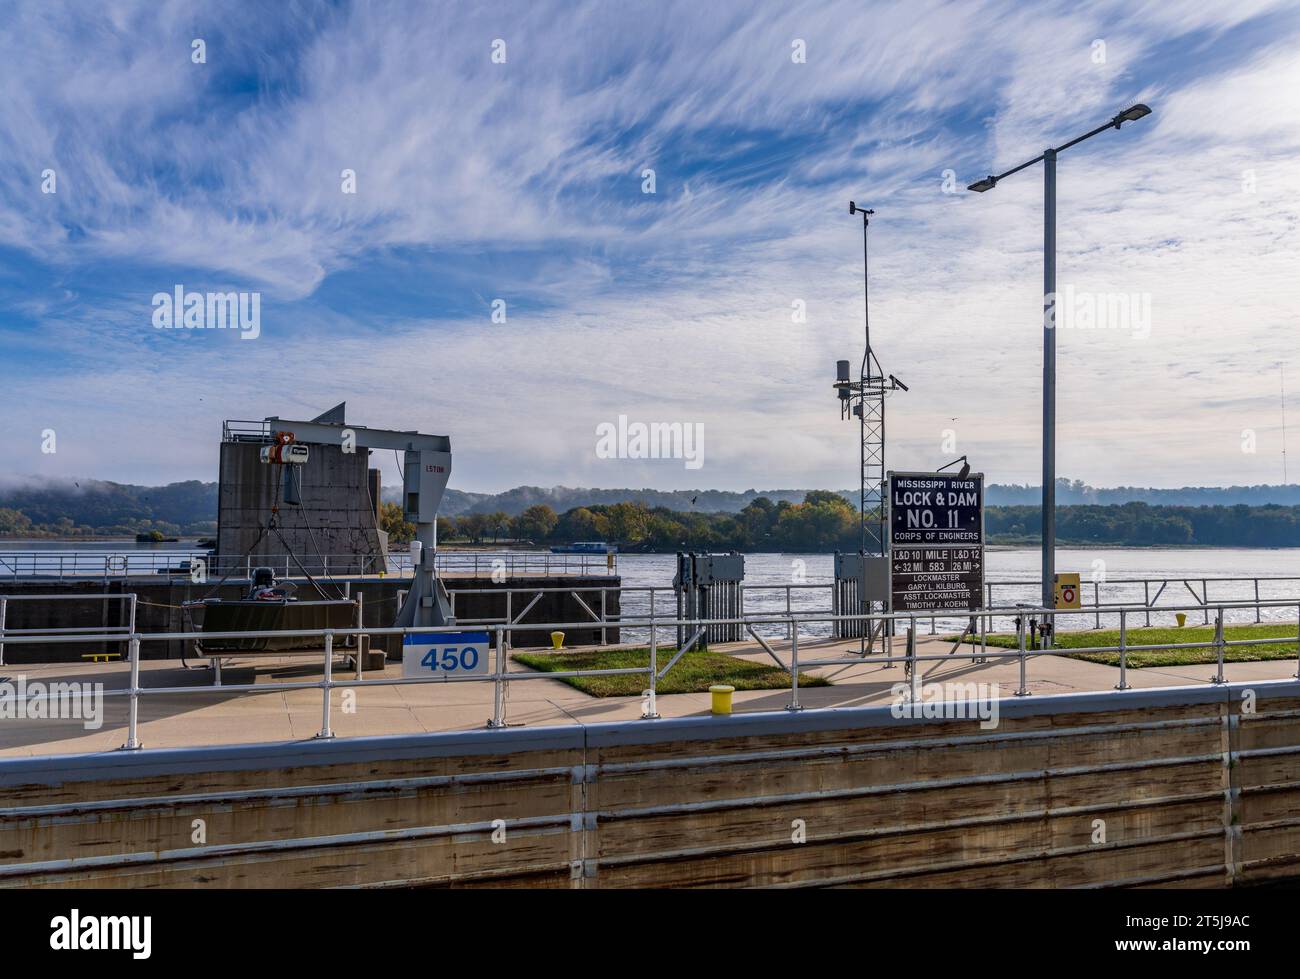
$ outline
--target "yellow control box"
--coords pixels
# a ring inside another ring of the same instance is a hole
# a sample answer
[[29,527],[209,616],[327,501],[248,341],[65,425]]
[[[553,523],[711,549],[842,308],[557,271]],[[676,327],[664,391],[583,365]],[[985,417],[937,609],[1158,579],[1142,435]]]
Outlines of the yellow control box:
[[1054,576],[1054,608],[1059,609],[1081,609],[1081,600],[1080,575],[1076,573],[1059,573]]

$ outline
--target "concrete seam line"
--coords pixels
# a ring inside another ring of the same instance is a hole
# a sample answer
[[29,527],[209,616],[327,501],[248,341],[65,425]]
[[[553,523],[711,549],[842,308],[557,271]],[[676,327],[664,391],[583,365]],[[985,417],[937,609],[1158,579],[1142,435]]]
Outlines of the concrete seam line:
[[857,755],[941,748],[1000,746],[1009,742],[1068,738],[1085,735],[1138,733],[1153,730],[1204,727],[1219,727],[1220,721],[1216,718],[1196,718],[1103,727],[1062,728],[991,735],[973,735],[950,738],[931,738],[849,744],[815,745],[792,748],[749,751],[637,762],[604,763],[599,766],[601,775],[686,767],[702,764],[751,763],[785,758],[804,759],[827,756]]
[[[398,830],[381,830],[316,837],[253,841],[242,843],[160,850],[0,865],[0,878],[21,876],[49,872],[75,871],[88,868],[206,860],[221,857],[277,853],[430,839],[471,833],[490,834],[493,828],[490,822],[413,828]],[[553,832],[568,832],[573,816],[568,812],[555,817],[530,817],[514,820],[515,827]]]
[[[938,780],[934,783],[896,783],[884,786],[834,790],[821,790],[777,796],[754,796],[734,799],[710,800],[666,806],[644,807],[633,810],[601,810],[594,814],[603,822],[610,823],[653,817],[715,812],[746,808],[764,808],[808,802],[841,800],[929,790],[940,791],[948,789],[1041,780],[1044,776],[1042,771],[1018,773],[1013,777],[992,776],[963,779]],[[1036,815],[1080,814],[1090,812],[1166,805],[1222,797],[1222,790],[1210,790],[1179,796],[1164,796],[1153,799],[1088,805],[1035,811]],[[1109,770],[1094,769],[1079,775]],[[986,817],[969,817],[976,821]]]
[[173,796],[147,796],[26,806],[0,807],[0,822],[10,819],[78,814],[84,812],[111,811],[150,808],[177,808],[187,805],[222,805],[262,799],[272,800],[340,796],[372,797],[379,794],[415,791],[430,787],[466,785],[485,785],[536,780],[543,784],[555,778],[571,775],[568,768],[514,770],[449,776],[427,776],[359,782],[319,783],[310,785],[251,789],[240,792],[221,791]]
[[[1000,826],[1012,823],[1029,822],[1055,816],[1068,816],[1076,813],[1053,813],[1047,810],[1039,810],[1030,814],[1000,817],[975,817],[947,822],[918,823],[914,826],[840,832],[811,836],[802,844],[770,840],[683,848],[679,850],[603,856],[602,863],[609,865],[629,865],[712,855],[724,856],[730,853],[774,851],[812,844],[840,844],[944,832],[986,826]],[[1223,829],[1217,824],[1214,828],[1120,842],[1109,845],[1124,847],[1141,846],[1201,837],[1217,837]],[[1032,855],[1001,858],[1018,860],[1036,858],[1044,855],[1044,851],[1035,851]],[[1094,853],[1100,847],[1093,845],[1086,849]],[[1209,797],[1214,799],[1219,793],[1212,793]],[[1049,856],[1057,851],[1045,851]],[[1193,799],[1186,802],[1205,801]]]
[[[816,886],[835,886],[847,883],[886,880],[905,877],[923,877],[933,874],[964,870],[976,870],[1064,858],[1097,851],[1100,847],[1064,848],[1008,857],[994,857],[968,861],[951,861],[927,865],[923,868],[909,867],[824,878],[815,883],[791,882],[780,884],[763,884],[752,886],[779,888],[802,888]],[[1105,845],[1107,850],[1125,850],[1202,838],[1218,837],[1220,829],[1214,831],[1174,836],[1150,843],[1143,841],[1126,845]],[[1188,871],[1188,875],[1197,876],[1208,872],[1223,873],[1225,868],[1221,863],[1201,866]],[[1099,885],[1079,885],[1083,887]]]

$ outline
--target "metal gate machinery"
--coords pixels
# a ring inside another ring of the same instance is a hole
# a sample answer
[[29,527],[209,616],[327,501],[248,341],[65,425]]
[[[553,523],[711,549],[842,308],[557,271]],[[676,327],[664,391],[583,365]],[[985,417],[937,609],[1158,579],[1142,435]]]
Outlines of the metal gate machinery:
[[[882,610],[889,597],[888,559],[882,556],[835,552],[834,565],[834,587],[832,593],[832,611],[837,616],[868,615],[878,608]],[[833,624],[833,633],[836,638],[858,638],[864,636],[868,619],[836,620]]]
[[[737,619],[743,617],[744,556],[739,554],[699,554],[678,552],[677,569],[673,582],[677,603],[678,620]],[[703,643],[737,641],[742,638],[743,626],[738,622],[707,626],[702,635]],[[691,637],[694,630],[678,625],[678,649]]]

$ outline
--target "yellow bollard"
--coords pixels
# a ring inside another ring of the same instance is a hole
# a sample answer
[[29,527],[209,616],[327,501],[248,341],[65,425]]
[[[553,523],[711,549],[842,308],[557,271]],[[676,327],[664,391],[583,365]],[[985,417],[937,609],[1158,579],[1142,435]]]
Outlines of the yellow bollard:
[[1180,613],[1176,613],[1176,618],[1178,627],[1184,627],[1186,622],[1186,613],[1178,612]]
[[732,711],[732,696],[735,690],[734,686],[728,685],[714,685],[709,688],[711,695],[711,712],[715,715],[730,715]]
[[555,631],[550,634],[553,645],[553,649],[558,650],[562,649],[565,636],[565,633],[561,631]]

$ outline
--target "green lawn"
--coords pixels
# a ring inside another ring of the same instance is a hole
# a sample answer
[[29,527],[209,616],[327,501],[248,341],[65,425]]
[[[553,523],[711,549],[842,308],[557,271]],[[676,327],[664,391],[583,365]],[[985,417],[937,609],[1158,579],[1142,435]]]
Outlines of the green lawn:
[[[712,684],[729,684],[740,690],[788,689],[791,682],[790,673],[770,663],[759,663],[709,651],[692,651],[685,654],[657,684],[656,691],[660,694],[707,692]],[[636,648],[554,653],[546,652],[514,653],[512,659],[528,667],[545,672],[643,667],[649,667],[649,648]],[[624,674],[620,675],[567,678],[562,681],[594,697],[638,696],[648,688],[648,675]],[[800,672],[800,687],[828,686],[829,680]],[[670,661],[673,649],[659,647],[656,667],[661,670]]]
[[[1236,662],[1296,658],[1297,623],[1271,625],[1227,625],[1224,629],[1225,640],[1281,638],[1291,641],[1248,646],[1225,646],[1224,662]],[[1055,637],[1054,648],[1070,657],[1115,666],[1119,665],[1119,653],[1068,652],[1099,646],[1118,646],[1119,630],[1104,630],[1061,632]],[[1127,666],[1137,668],[1216,663],[1217,655],[1212,646],[1188,650],[1160,649],[1127,653]],[[1213,642],[1214,626],[1172,627],[1129,628],[1125,639],[1129,645],[1155,645],[1172,642]],[[1015,649],[1017,641],[1015,634],[989,634],[987,645]],[[978,645],[978,637],[972,643]]]

